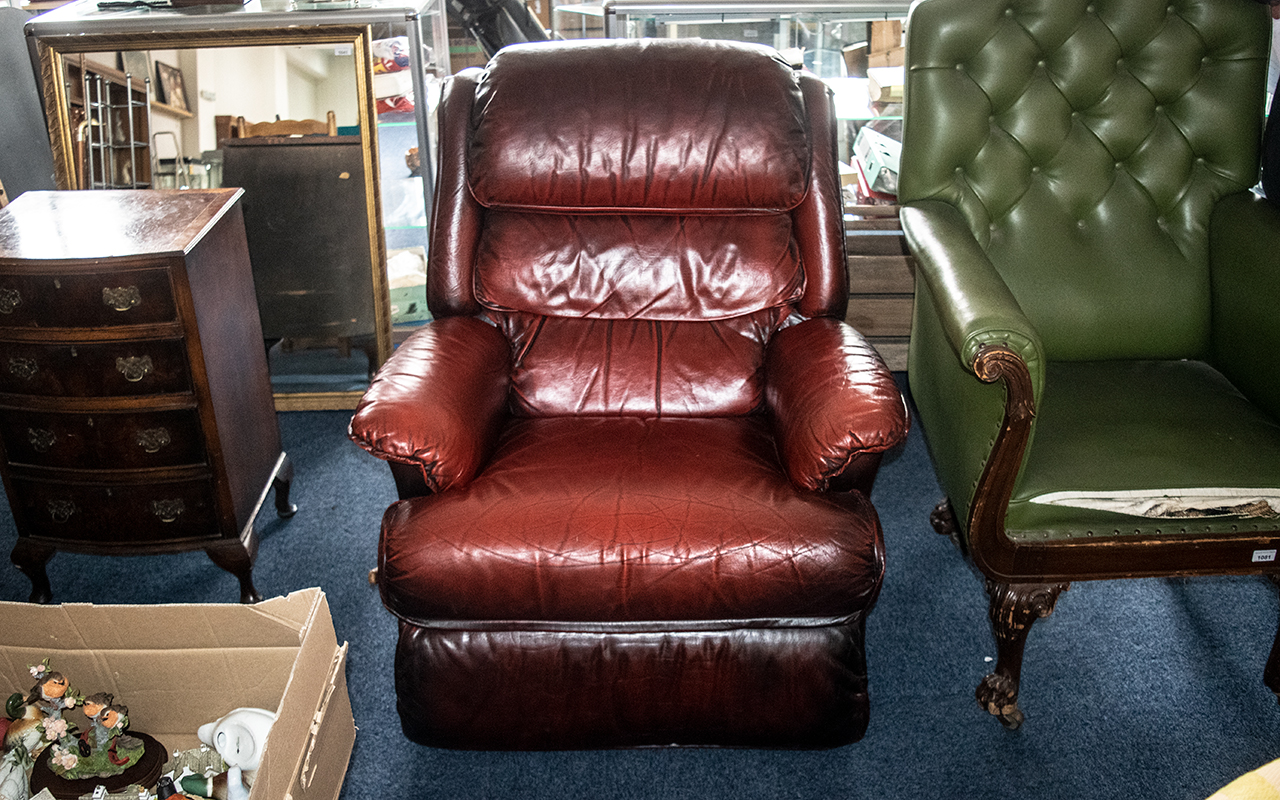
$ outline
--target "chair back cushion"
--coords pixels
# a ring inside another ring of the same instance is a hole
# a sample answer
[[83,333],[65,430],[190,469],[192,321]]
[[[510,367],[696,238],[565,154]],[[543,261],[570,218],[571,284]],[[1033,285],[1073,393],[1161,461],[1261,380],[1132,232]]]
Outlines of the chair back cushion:
[[1245,190],[1257,181],[1258,149],[1269,38],[1265,6],[1240,0],[925,0],[914,7],[908,26],[907,78],[900,200],[940,199],[957,206],[1040,334],[1051,359],[1174,358],[1202,356],[1207,350],[1210,311],[1207,228],[1214,203],[1224,195]]
[[[749,413],[763,404],[763,350],[773,332],[795,313],[843,315],[846,292],[834,156],[824,150],[815,159],[814,128],[822,148],[832,148],[826,91],[813,103],[800,76],[771,49],[729,42],[653,40],[597,40],[511,46],[497,54],[483,73],[449,89],[442,114],[442,199],[437,205],[434,232],[466,247],[443,246],[456,279],[435,284],[452,294],[471,292],[466,302],[433,296],[431,305],[481,311],[508,333],[516,356],[513,377],[515,411],[532,416],[569,414],[718,415]],[[449,155],[447,134],[460,126],[448,117],[465,112],[468,118],[461,152]],[[465,182],[444,176],[452,163],[465,174]],[[814,203],[825,203],[825,221],[815,222]],[[469,104],[451,97],[455,89],[470,92]]]

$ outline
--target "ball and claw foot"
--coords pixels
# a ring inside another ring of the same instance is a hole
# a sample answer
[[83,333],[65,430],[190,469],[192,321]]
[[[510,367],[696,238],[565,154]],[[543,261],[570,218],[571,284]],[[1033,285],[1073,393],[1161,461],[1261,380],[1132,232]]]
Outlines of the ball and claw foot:
[[929,517],[931,526],[938,534],[946,536],[954,536],[958,529],[954,512],[948,499],[942,499],[931,512]]
[[1025,716],[1017,704],[1018,686],[1006,676],[993,673],[986,676],[976,690],[975,696],[980,705],[989,713],[997,718],[1007,730],[1017,730],[1025,720]]

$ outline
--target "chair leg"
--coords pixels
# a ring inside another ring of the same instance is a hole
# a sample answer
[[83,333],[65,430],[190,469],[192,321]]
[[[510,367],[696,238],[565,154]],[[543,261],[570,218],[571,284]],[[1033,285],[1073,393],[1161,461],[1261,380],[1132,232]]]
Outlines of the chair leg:
[[1048,584],[1005,584],[987,580],[987,591],[990,597],[989,615],[997,646],[997,662],[995,671],[985,677],[976,689],[975,696],[979,704],[1010,730],[1017,729],[1024,720],[1024,715],[1017,704],[1024,647],[1029,630],[1035,621],[1052,613],[1060,593],[1070,587],[1068,583]]
[[938,534],[954,537],[958,530],[954,511],[949,499],[945,498],[935,506],[930,515],[930,524]]
[[[1271,651],[1264,670],[1264,684],[1275,693],[1280,701],[1280,626],[1278,628]],[[1273,574],[1267,576],[1270,581],[1280,587],[1280,575]]]

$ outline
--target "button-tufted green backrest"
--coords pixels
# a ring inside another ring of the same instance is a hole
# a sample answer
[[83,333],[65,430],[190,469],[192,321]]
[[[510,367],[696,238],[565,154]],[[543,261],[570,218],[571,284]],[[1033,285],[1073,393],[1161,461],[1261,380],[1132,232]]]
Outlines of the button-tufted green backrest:
[[1223,196],[1256,184],[1269,32],[1265,7],[1251,0],[922,0],[908,21],[906,102],[899,201],[942,200],[956,206],[1038,330],[1050,359],[1171,358],[1201,356],[1207,351],[1210,311],[1207,228],[1214,203]]

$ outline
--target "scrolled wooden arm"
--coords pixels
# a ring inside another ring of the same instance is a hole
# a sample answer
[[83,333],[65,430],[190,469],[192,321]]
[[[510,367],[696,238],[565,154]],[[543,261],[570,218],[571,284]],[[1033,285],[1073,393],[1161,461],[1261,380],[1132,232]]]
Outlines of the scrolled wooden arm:
[[1005,411],[1001,426],[977,487],[968,522],[970,553],[977,567],[988,577],[1000,580],[1016,580],[1018,572],[1015,568],[1017,548],[1005,535],[1005,516],[1030,437],[1036,411],[1032,382],[1028,367],[1020,355],[1008,347],[985,345],[975,354],[972,366],[973,373],[985,383],[1003,382],[1005,387]]

